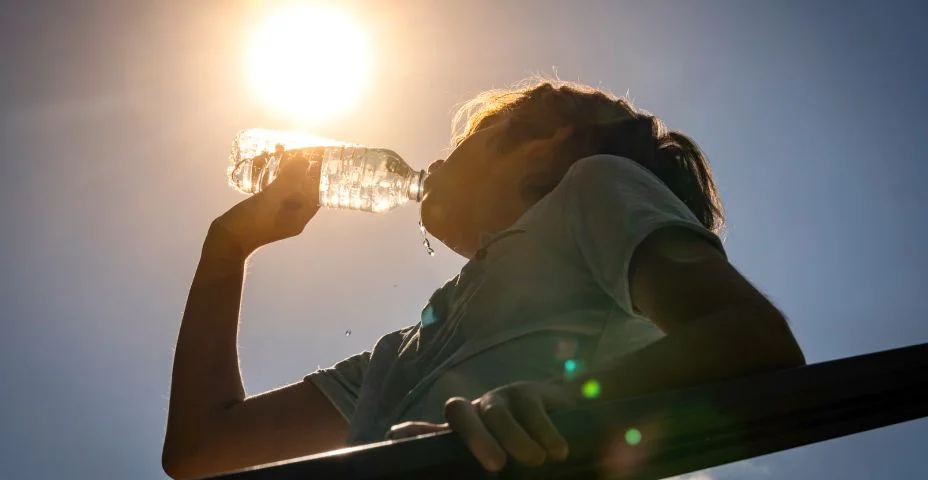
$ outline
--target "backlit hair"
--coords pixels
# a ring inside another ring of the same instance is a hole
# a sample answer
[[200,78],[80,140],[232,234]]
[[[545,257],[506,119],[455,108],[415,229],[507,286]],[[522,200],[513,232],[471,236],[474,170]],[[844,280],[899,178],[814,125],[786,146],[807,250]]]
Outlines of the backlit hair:
[[724,212],[708,161],[695,142],[681,132],[669,130],[661,120],[645,111],[636,109],[627,98],[617,96],[577,83],[548,80],[531,80],[513,88],[489,90],[462,105],[454,116],[452,142],[455,146],[502,113],[509,116],[509,126],[499,144],[500,149],[511,149],[526,140],[551,136],[559,127],[572,126],[574,131],[553,156],[541,175],[535,175],[523,194],[540,198],[555,188],[571,165],[579,159],[596,154],[611,154],[631,159],[655,174],[695,215],[706,228],[718,234],[724,225]]

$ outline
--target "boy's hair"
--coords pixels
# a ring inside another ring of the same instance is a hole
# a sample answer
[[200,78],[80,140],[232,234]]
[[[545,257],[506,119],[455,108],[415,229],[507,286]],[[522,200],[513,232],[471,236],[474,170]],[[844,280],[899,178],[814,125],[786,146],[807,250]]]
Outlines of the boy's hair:
[[532,176],[522,194],[539,199],[555,188],[571,165],[581,158],[596,154],[610,154],[629,158],[655,174],[690,209],[706,228],[719,234],[724,223],[723,209],[708,161],[694,141],[680,132],[669,130],[660,119],[634,107],[627,98],[614,96],[585,85],[560,81],[534,80],[520,87],[486,91],[460,107],[454,117],[453,147],[501,113],[509,114],[511,124],[499,144],[502,150],[510,149],[529,139],[552,135],[559,127],[572,126],[574,132],[562,144],[551,160],[551,168]]

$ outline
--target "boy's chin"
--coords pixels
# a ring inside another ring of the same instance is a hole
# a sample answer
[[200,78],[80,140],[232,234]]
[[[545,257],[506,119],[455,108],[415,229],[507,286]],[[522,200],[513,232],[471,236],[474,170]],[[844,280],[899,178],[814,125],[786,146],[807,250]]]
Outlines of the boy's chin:
[[420,208],[420,219],[426,231],[439,238],[439,232],[444,230],[443,226],[446,222],[445,208],[439,203],[435,201],[430,197],[426,197],[423,201]]
[[447,247],[452,250],[462,255],[466,256],[466,247],[462,241],[468,235],[462,230],[463,225],[455,221],[447,215],[447,210],[439,204],[431,202],[424,201],[421,208],[420,217],[422,225],[427,232]]

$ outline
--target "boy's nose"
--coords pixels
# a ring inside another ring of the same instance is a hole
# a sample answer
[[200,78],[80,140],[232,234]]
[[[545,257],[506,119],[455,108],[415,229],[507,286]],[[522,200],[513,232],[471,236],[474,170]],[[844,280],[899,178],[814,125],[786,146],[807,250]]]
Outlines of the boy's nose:
[[427,170],[427,174],[432,174],[444,161],[443,159],[439,159],[430,164]]

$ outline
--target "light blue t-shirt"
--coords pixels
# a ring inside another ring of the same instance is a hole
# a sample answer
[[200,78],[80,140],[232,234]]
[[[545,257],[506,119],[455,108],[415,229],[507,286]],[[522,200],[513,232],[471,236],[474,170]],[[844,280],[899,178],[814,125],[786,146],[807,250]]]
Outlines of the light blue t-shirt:
[[559,185],[506,230],[484,237],[478,254],[464,266],[460,273],[435,292],[422,312],[420,323],[382,336],[370,350],[350,357],[327,369],[316,371],[306,376],[327,396],[349,423],[348,445],[355,445],[381,441],[392,425],[411,420],[442,423],[444,403],[452,397],[476,398],[492,389],[517,381],[544,381],[610,363],[663,337],[663,332],[632,309],[628,281],[628,268],[633,251],[649,234],[666,227],[682,227],[701,235],[724,252],[719,238],[702,226],[690,210],[654,175],[630,159],[609,155],[595,155],[575,162]]

